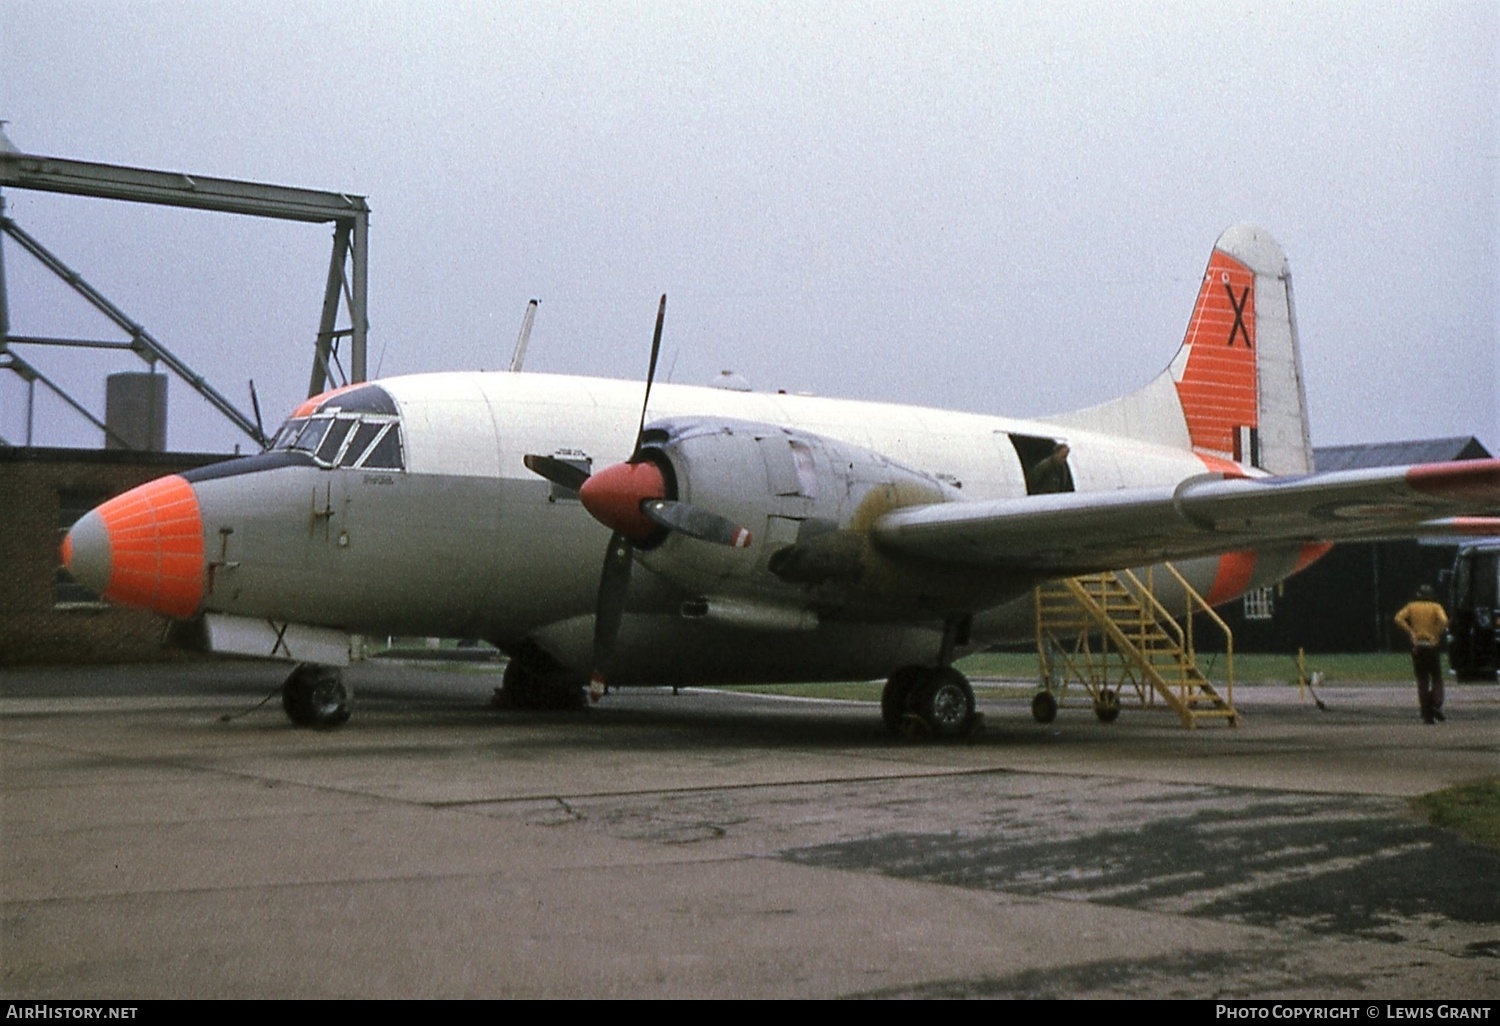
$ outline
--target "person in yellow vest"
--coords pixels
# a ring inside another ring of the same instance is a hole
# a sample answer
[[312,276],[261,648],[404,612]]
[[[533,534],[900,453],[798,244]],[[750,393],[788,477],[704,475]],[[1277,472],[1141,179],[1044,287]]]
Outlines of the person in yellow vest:
[[1444,695],[1439,645],[1449,621],[1442,606],[1434,600],[1433,589],[1425,584],[1418,588],[1416,597],[1395,615],[1395,623],[1405,631],[1410,640],[1421,715],[1424,722],[1429,724],[1446,720],[1442,710]]

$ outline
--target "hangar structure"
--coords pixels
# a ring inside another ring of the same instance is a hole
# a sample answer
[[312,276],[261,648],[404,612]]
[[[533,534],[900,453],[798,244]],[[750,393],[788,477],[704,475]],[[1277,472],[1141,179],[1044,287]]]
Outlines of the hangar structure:
[[[369,208],[363,196],[22,153],[0,131],[0,189],[15,188],[311,223],[333,223],[333,245],[307,394],[323,392],[339,363],[340,342],[348,339],[346,383],[367,380],[367,264]],[[258,445],[266,444],[260,417],[250,418],[146,330],[5,214],[4,195],[0,190],[0,369],[19,375],[27,386],[26,446],[31,446],[35,387],[39,382],[102,431],[111,447],[136,448],[119,428],[101,420],[18,351],[17,347],[69,346],[134,352],[154,370],[162,363]],[[119,341],[11,334],[3,248],[4,239],[12,241],[117,326],[127,338]],[[336,328],[341,307],[347,305],[349,327]]]
[[[155,477],[224,459],[223,453],[165,452],[165,376],[157,373],[158,364],[183,381],[259,447],[266,441],[258,413],[250,417],[6,213],[3,189],[23,189],[310,223],[333,224],[333,242],[307,394],[318,394],[331,385],[366,380],[368,204],[363,196],[21,153],[0,130],[0,373],[15,373],[27,386],[24,437],[0,441],[0,618],[0,666],[33,663],[85,663],[164,658],[161,641],[166,622],[154,614],[106,604],[73,582],[59,566],[58,545],[62,535],[82,513],[108,498]],[[124,338],[118,341],[12,334],[4,261],[7,243],[33,259],[116,326]],[[100,417],[46,374],[44,353],[53,346],[133,353],[149,366],[151,374],[111,376],[109,395],[113,404],[115,377],[140,377],[153,386],[146,391],[160,407],[146,412],[160,430],[138,430],[126,420],[113,422],[109,408]],[[36,385],[41,384],[103,433],[103,448],[95,450],[43,448],[33,444]],[[347,315],[347,327],[338,328],[341,311]]]

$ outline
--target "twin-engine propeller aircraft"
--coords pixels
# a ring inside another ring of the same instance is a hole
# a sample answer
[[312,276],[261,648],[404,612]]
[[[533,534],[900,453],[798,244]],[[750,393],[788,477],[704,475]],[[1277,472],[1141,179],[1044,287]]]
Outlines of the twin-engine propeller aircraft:
[[351,635],[485,637],[510,656],[501,694],[519,709],[579,703],[584,686],[799,681],[888,677],[882,712],[892,727],[915,715],[937,736],[965,734],[975,722],[973,690],[951,661],[972,648],[1031,635],[1033,587],[1050,578],[1171,561],[1214,604],[1295,574],[1338,540],[1484,529],[1478,518],[1500,511],[1500,460],[1313,475],[1288,267],[1280,247],[1261,229],[1238,225],[1220,236],[1209,261],[1183,344],[1167,370],[1141,390],[1105,405],[1038,422],[894,405],[652,383],[662,328],[662,301],[645,389],[639,383],[524,373],[441,373],[356,384],[308,399],[292,413],[267,452],[161,478],[108,501],[75,524],[62,546],[67,569],[107,599],[177,617],[210,650],[296,662],[282,696],[295,723],[327,726],[347,720]]

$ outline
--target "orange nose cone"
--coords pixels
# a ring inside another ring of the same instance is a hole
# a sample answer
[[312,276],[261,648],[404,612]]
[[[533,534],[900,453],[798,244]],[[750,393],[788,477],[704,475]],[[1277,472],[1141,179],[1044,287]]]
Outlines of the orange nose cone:
[[63,563],[78,581],[112,602],[154,610],[175,617],[192,617],[201,603],[204,591],[205,565],[201,512],[190,483],[175,475],[152,481],[110,500],[78,520],[62,542]]
[[666,484],[661,470],[648,460],[643,462],[617,464],[603,469],[589,477],[579,489],[579,497],[586,510],[601,523],[635,541],[646,541],[662,529],[641,512],[641,504],[647,500],[666,498]]

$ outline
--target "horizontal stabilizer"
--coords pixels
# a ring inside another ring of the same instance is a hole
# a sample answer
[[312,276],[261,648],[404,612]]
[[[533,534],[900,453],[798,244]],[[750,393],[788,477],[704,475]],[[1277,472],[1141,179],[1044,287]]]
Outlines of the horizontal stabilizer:
[[1394,534],[1381,530],[1349,540],[1372,541],[1403,540],[1413,538],[1428,540],[1450,539],[1456,541],[1464,539],[1483,539],[1500,537],[1500,517],[1449,517],[1426,521]]

